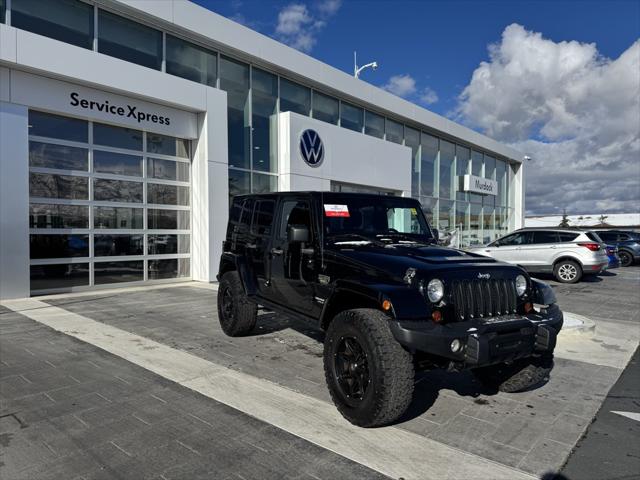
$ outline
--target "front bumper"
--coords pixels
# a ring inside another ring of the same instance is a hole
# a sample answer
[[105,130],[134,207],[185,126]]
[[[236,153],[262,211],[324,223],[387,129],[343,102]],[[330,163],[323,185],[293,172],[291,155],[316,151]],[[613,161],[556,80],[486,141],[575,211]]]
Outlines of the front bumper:
[[[410,351],[423,352],[450,360],[465,368],[472,368],[504,362],[539,354],[550,354],[554,350],[557,336],[563,324],[563,315],[558,306],[554,304],[547,307],[539,313],[524,315],[514,315],[438,325],[430,321],[390,321],[390,328],[397,341]],[[451,345],[455,339],[461,343],[461,349],[457,352],[452,351]]]

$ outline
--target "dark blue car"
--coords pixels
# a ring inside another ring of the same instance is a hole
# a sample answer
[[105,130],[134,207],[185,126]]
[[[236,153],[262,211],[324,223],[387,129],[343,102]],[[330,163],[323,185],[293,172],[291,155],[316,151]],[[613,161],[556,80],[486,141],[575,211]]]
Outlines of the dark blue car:
[[640,261],[640,233],[631,231],[612,231],[598,231],[598,234],[607,245],[618,246],[618,255],[620,259],[620,263],[624,268]]
[[618,248],[614,245],[606,244],[606,252],[609,260],[608,269],[616,268],[620,267],[621,263],[618,253]]

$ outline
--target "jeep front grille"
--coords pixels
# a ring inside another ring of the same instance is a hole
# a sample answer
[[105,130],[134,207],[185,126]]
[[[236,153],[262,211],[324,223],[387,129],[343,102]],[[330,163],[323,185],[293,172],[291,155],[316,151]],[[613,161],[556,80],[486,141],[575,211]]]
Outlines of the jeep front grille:
[[487,280],[473,279],[475,280],[457,280],[452,282],[452,297],[456,320],[461,321],[479,318],[484,318],[516,313],[517,309],[517,297],[514,280],[495,279]]

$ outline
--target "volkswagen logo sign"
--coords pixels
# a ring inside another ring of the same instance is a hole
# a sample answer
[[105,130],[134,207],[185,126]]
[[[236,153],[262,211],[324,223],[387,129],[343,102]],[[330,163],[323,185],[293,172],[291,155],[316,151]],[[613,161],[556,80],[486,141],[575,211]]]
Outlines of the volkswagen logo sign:
[[324,146],[319,134],[314,130],[308,129],[303,131],[300,137],[300,153],[305,163],[312,167],[317,167],[322,164],[324,157]]

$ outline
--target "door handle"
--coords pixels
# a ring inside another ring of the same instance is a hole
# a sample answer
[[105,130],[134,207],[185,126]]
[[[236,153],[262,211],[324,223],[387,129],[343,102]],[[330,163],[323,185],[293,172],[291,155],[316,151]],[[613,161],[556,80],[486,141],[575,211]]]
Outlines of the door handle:
[[483,251],[487,252],[491,252],[491,250],[489,249],[487,249]]
[[246,244],[246,248],[252,250],[253,250],[257,249],[257,245],[255,244]]
[[558,247],[554,245],[553,245],[549,247],[552,249],[556,249]]
[[523,248],[521,247],[516,247],[515,250],[520,250]]
[[283,249],[276,248],[272,248],[270,251],[271,255],[278,256],[283,254]]

